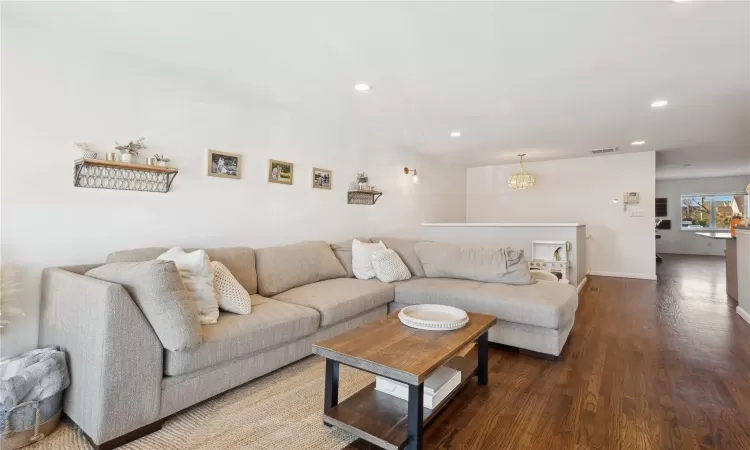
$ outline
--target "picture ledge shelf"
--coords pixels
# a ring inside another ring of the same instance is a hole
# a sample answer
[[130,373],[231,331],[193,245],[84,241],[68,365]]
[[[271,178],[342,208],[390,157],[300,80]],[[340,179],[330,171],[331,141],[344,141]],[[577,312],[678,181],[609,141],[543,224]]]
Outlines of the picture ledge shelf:
[[369,190],[349,190],[348,193],[348,204],[369,205],[374,205],[379,198],[383,193],[379,191]]
[[80,187],[165,193],[168,192],[174,179],[179,171],[175,168],[169,168],[147,165],[95,159],[82,158],[74,161],[74,187]]

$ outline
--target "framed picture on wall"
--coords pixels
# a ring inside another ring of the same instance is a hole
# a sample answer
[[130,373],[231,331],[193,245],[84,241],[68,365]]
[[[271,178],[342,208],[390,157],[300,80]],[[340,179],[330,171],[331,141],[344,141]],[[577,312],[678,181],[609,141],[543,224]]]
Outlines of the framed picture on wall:
[[331,183],[332,171],[325,169],[313,168],[312,173],[312,187],[319,189],[331,189]]
[[237,179],[241,179],[241,165],[242,155],[232,153],[209,149],[208,152],[207,171],[207,175],[217,177]]
[[275,160],[269,160],[268,175],[268,182],[290,185],[293,184],[293,163]]

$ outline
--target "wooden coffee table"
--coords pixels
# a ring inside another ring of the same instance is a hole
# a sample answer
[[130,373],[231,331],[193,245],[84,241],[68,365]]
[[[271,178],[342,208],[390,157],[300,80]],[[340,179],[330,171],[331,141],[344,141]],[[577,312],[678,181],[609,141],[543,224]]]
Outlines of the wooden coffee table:
[[[323,420],[325,424],[339,427],[369,442],[386,449],[422,449],[423,427],[431,422],[443,408],[476,373],[479,385],[486,385],[488,377],[488,329],[497,322],[495,316],[467,312],[470,320],[464,328],[451,331],[428,331],[411,328],[401,324],[396,312],[382,319],[319,342],[313,345],[313,353],[326,357],[326,376]],[[338,404],[339,363],[384,377],[409,384],[409,402],[374,389],[374,382]],[[423,408],[423,384],[430,374],[443,364],[462,371],[461,384],[434,410]],[[457,355],[462,348],[477,341],[478,356],[476,361]]]

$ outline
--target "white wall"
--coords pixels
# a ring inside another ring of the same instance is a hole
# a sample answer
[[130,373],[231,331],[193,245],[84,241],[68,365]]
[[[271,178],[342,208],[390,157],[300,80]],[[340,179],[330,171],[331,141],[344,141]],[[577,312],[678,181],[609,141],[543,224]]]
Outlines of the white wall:
[[[157,66],[147,66],[127,55],[109,55],[107,48],[97,48],[97,38],[69,41],[67,35],[48,32],[43,28],[8,22],[2,19],[2,87],[1,248],[2,261],[20,264],[25,269],[23,292],[18,301],[27,315],[13,323],[2,335],[3,356],[36,346],[39,296],[39,275],[42,267],[102,261],[110,251],[135,247],[176,245],[200,247],[241,246],[261,247],[310,239],[341,239],[365,235],[417,236],[420,222],[465,221],[465,171],[400,149],[383,148],[318,115],[261,98],[234,95],[219,85]],[[112,149],[113,141],[126,141],[145,135],[149,154],[164,153],[180,171],[169,194],[73,188],[73,160],[80,156],[71,143],[81,141],[91,143],[101,154]],[[207,148],[243,154],[243,178],[238,181],[205,176]],[[375,206],[347,205],[345,191],[362,170],[384,194]],[[268,158],[295,162],[295,185],[285,186],[265,182]],[[333,170],[332,191],[311,189],[312,166]],[[415,186],[402,170],[404,166],[418,169],[422,184]]]
[[[519,170],[518,164],[480,167],[467,169],[467,222],[571,222],[584,223],[590,238],[587,243],[587,263],[592,273],[604,275],[655,278],[654,209],[655,187],[655,152],[636,153],[541,162],[525,164],[527,171],[536,175],[536,187],[523,191],[510,189],[507,184],[508,177]],[[628,213],[623,212],[623,203],[612,204],[613,197],[620,199],[625,191],[640,191],[640,204],[628,206]],[[632,211],[642,212],[643,217],[630,217]]]
[[732,177],[699,178],[664,180],[657,180],[656,185],[656,197],[667,197],[668,216],[664,218],[671,220],[671,230],[660,230],[661,239],[656,242],[656,250],[661,253],[693,254],[706,255],[723,255],[725,246],[723,241],[710,239],[695,235],[695,231],[680,231],[681,213],[680,195],[687,194],[713,193],[717,194],[728,193],[745,193],[746,186],[750,181],[750,176],[736,176]]

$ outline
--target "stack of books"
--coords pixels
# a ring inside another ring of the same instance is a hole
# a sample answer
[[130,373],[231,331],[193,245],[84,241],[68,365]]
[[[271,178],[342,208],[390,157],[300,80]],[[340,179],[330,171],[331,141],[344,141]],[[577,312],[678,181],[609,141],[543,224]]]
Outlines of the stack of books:
[[[451,368],[443,366],[434,372],[424,381],[424,398],[423,403],[425,408],[433,409],[439,405],[452,391],[458,387],[461,381],[461,371]],[[408,384],[397,381],[377,376],[376,377],[376,390],[396,397],[408,401]]]

